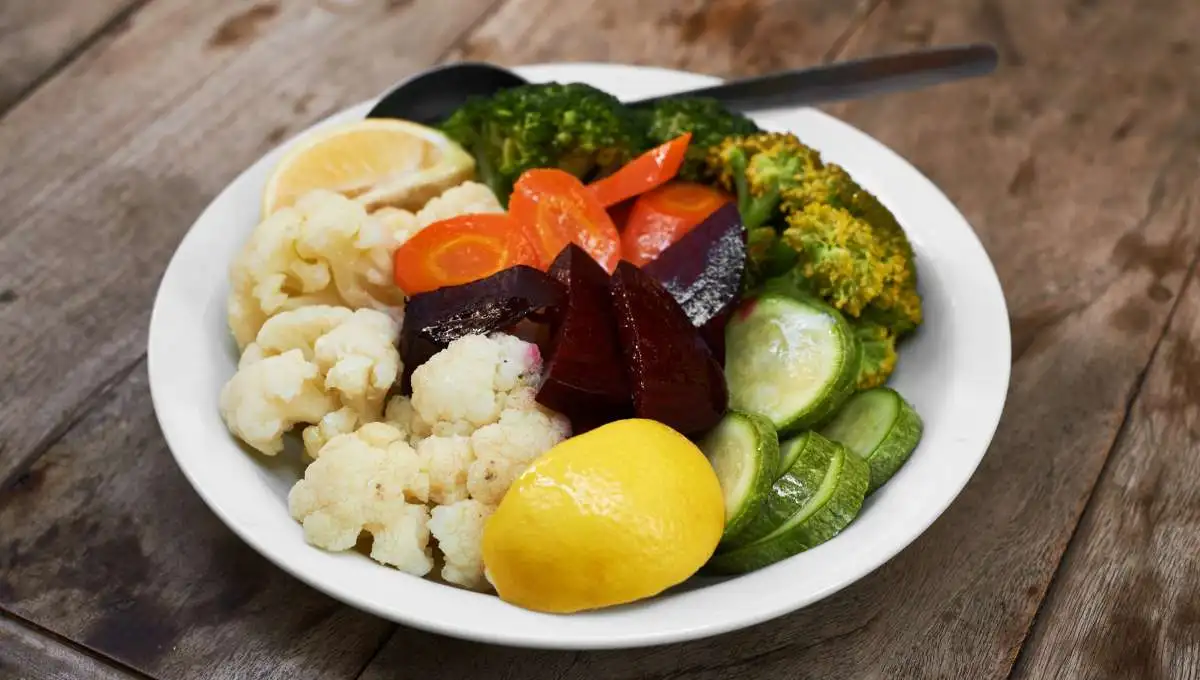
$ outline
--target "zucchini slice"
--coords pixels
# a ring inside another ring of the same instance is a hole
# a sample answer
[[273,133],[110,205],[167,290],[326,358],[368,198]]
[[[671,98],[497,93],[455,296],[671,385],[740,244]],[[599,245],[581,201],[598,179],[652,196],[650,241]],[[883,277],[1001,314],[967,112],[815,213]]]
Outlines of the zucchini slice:
[[809,431],[784,443],[785,448],[793,452],[793,458],[788,467],[774,482],[761,504],[759,511],[740,533],[722,542],[717,551],[741,547],[760,540],[781,526],[815,496],[824,481],[827,472],[842,447],[814,432]]
[[878,387],[854,395],[821,431],[825,436],[846,446],[868,462],[871,474],[868,496],[888,481],[908,459],[917,446],[923,434],[923,421],[913,408],[892,388]]
[[727,540],[741,532],[759,511],[774,481],[780,457],[777,435],[769,420],[762,416],[730,410],[722,419],[703,439],[700,446],[713,467],[723,492],[725,504],[725,526],[722,541]]
[[830,306],[804,295],[770,289],[744,304],[735,312],[726,329],[726,375],[731,409],[762,414],[770,419],[781,436],[797,433],[818,424],[834,413],[852,392],[861,360],[858,340],[842,316]]
[[716,554],[706,565],[706,571],[718,574],[740,574],[764,567],[812,548],[834,537],[854,520],[862,506],[870,476],[869,465],[845,446],[833,443],[833,454],[823,472],[820,484],[810,498],[779,526],[763,537],[747,545]]

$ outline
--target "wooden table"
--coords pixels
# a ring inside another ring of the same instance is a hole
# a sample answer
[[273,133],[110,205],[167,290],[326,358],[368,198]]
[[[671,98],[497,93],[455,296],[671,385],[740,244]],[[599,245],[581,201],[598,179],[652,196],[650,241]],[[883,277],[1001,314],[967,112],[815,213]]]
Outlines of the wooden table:
[[[0,678],[496,678],[717,679],[750,678],[1200,678],[1200,288],[1193,279],[1200,227],[1200,2],[1180,0],[260,0],[3,0],[0,9],[0,469]],[[512,64],[556,60],[606,60],[678,67],[726,76],[911,47],[987,39],[1003,48],[1003,70],[993,78],[829,108],[907,156],[950,195],[975,227],[999,270],[1012,314],[1014,364],[1007,410],[990,452],[962,496],[915,544],[855,586],[791,616],[720,638],[662,648],[604,653],[549,653],[490,647],[419,633],[344,607],[275,569],[231,534],[192,492],[167,453],[146,389],[145,340],[151,299],[172,250],[208,200],[260,154],[312,122],[436,61],[468,57]]]

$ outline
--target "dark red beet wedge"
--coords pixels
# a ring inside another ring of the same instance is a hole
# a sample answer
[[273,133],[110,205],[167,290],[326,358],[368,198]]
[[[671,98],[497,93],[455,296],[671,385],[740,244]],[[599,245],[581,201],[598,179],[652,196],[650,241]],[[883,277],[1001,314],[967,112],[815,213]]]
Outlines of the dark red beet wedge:
[[671,294],[646,273],[630,263],[621,261],[611,279],[610,286],[621,346],[628,366],[636,416],[661,422],[686,435],[697,435],[713,427],[726,411],[727,393],[723,372],[687,315]]
[[633,415],[632,399],[623,357],[618,347],[617,330],[610,299],[608,274],[584,250],[573,244],[561,251],[548,273],[566,289],[566,299],[556,320],[544,380],[536,398],[539,403],[566,416],[571,420],[574,433],[578,434],[606,423]]
[[[660,283],[675,299],[683,309],[694,326],[701,327],[722,316],[736,304],[740,293],[746,258],[745,230],[736,205],[731,202],[716,210],[703,221],[643,268],[646,273]],[[722,337],[724,324],[719,322]]]
[[483,279],[462,285],[446,287],[411,297],[406,305],[399,343],[399,347],[403,368],[399,386],[401,395],[411,394],[411,375],[414,370],[455,339],[472,334],[483,334],[509,328],[542,310],[561,307],[565,298],[564,287],[548,275],[532,267],[518,265]]

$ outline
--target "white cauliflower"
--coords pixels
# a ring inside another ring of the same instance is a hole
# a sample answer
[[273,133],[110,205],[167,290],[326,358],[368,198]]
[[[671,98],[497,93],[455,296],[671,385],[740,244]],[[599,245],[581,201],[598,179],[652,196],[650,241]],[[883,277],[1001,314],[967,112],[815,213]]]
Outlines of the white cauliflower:
[[390,398],[387,403],[385,409],[384,421],[408,433],[411,442],[414,446],[422,439],[432,434],[432,428],[429,424],[424,422],[416,412],[409,397],[396,395]]
[[428,474],[430,500],[434,503],[444,505],[464,500],[468,497],[468,472],[475,458],[470,437],[458,435],[449,436],[431,436],[421,440],[415,447]]
[[368,423],[353,433],[340,435],[329,441],[290,492],[288,499],[290,515],[302,523],[306,540],[313,545],[333,552],[352,549],[364,531],[372,536],[371,558],[417,576],[426,575],[434,566],[429,545],[429,512],[423,504],[428,498],[428,480],[418,455],[407,442],[402,431],[383,423]]
[[487,213],[503,213],[505,209],[490,188],[478,182],[469,181],[446,190],[441,195],[430,200],[416,215],[416,221],[419,226],[418,230],[435,222],[466,214]]
[[490,585],[484,577],[484,568],[482,556],[482,537],[486,521],[495,508],[473,500],[463,500],[452,504],[435,507],[432,511],[428,526],[444,556],[444,565],[440,575],[448,582],[477,590],[490,589]]
[[[321,305],[305,307],[279,314],[269,319],[243,353],[238,372],[222,390],[222,415],[233,433],[269,456],[282,450],[282,434],[292,426],[301,423],[316,424],[317,431],[304,435],[307,452],[313,454],[329,438],[364,423],[378,421],[383,414],[383,402],[400,369],[399,353],[393,343],[397,330],[397,324],[383,313],[365,309],[356,310]],[[320,400],[288,396],[285,400],[273,397],[274,419],[265,421],[259,429],[248,429],[265,399],[257,394],[275,394],[280,391],[278,362],[269,361],[285,354],[293,356],[287,364],[299,377],[292,379],[298,387],[302,382],[312,392],[320,394]],[[331,414],[349,408],[357,418],[353,420],[348,413]],[[299,399],[299,405],[293,410],[284,409]],[[268,363],[268,368],[256,368],[263,363]]]
[[570,424],[564,416],[539,407],[527,409],[510,408],[503,411],[498,422],[480,428],[471,435],[471,445],[475,458],[468,469],[467,488],[472,498],[489,505],[498,504],[513,482],[538,457],[570,435]]
[[294,205],[277,210],[255,228],[230,270],[231,290],[228,300],[228,322],[240,349],[252,342],[267,319],[280,312],[312,305],[337,305],[354,309],[369,308],[388,313],[398,318],[403,308],[404,294],[393,284],[392,255],[399,236],[407,237],[412,222],[390,211],[379,217],[369,216],[363,206],[333,191],[315,190],[301,196]]
[[362,416],[352,408],[344,407],[328,413],[313,425],[304,429],[302,435],[305,451],[310,457],[315,459],[321,449],[331,440],[338,435],[352,433],[362,425]]
[[412,377],[412,405],[417,416],[431,427],[434,434],[468,434],[477,428],[497,421],[514,391],[534,387],[540,378],[542,360],[537,346],[503,333],[494,333],[488,336],[468,335],[454,341],[415,370]]
[[230,432],[265,455],[277,455],[283,448],[283,434],[297,424],[315,422],[337,407],[337,401],[325,391],[318,367],[306,360],[302,351],[293,349],[274,356],[262,357],[257,354],[243,358],[235,375],[222,389],[219,398],[220,413]]

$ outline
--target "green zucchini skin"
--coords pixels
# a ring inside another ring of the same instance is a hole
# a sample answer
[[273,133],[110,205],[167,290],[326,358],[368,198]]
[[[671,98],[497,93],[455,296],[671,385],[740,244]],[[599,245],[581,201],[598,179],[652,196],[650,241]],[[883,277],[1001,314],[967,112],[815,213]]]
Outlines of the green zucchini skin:
[[[772,424],[766,417],[751,413],[729,411],[701,442],[700,447],[716,471],[726,502],[726,524],[722,537],[722,542],[736,537],[757,515],[775,480],[780,457],[778,437]],[[738,482],[722,472],[734,469],[751,477],[744,492],[735,495],[728,485]]]
[[871,473],[868,495],[882,487],[908,460],[923,436],[923,420],[911,405],[896,391],[888,387],[878,387],[854,395],[834,417],[821,430],[826,437],[844,444],[865,460],[870,467]]
[[[861,361],[861,346],[850,326],[836,309],[790,285],[768,283],[757,296],[744,302],[735,313],[726,330],[726,376],[732,409],[760,413],[769,417],[782,438],[794,435],[821,424],[834,414],[854,391]],[[776,338],[784,335],[783,326],[804,332],[836,348],[831,365],[821,367],[821,382],[813,387],[788,383],[789,375],[810,371],[814,358],[800,354],[785,356],[773,350],[781,343]],[[782,405],[773,402],[763,394],[784,395],[774,400],[786,399],[790,389],[792,395],[801,389],[815,389],[816,393],[804,402]],[[769,385],[772,380],[780,381],[779,385]]]
[[867,463],[847,448],[839,444],[834,444],[835,452],[830,461],[818,491],[796,513],[775,530],[758,540],[735,549],[717,553],[705,567],[706,573],[732,575],[756,570],[808,550],[833,538],[852,522],[861,509],[870,477],[870,469]]

